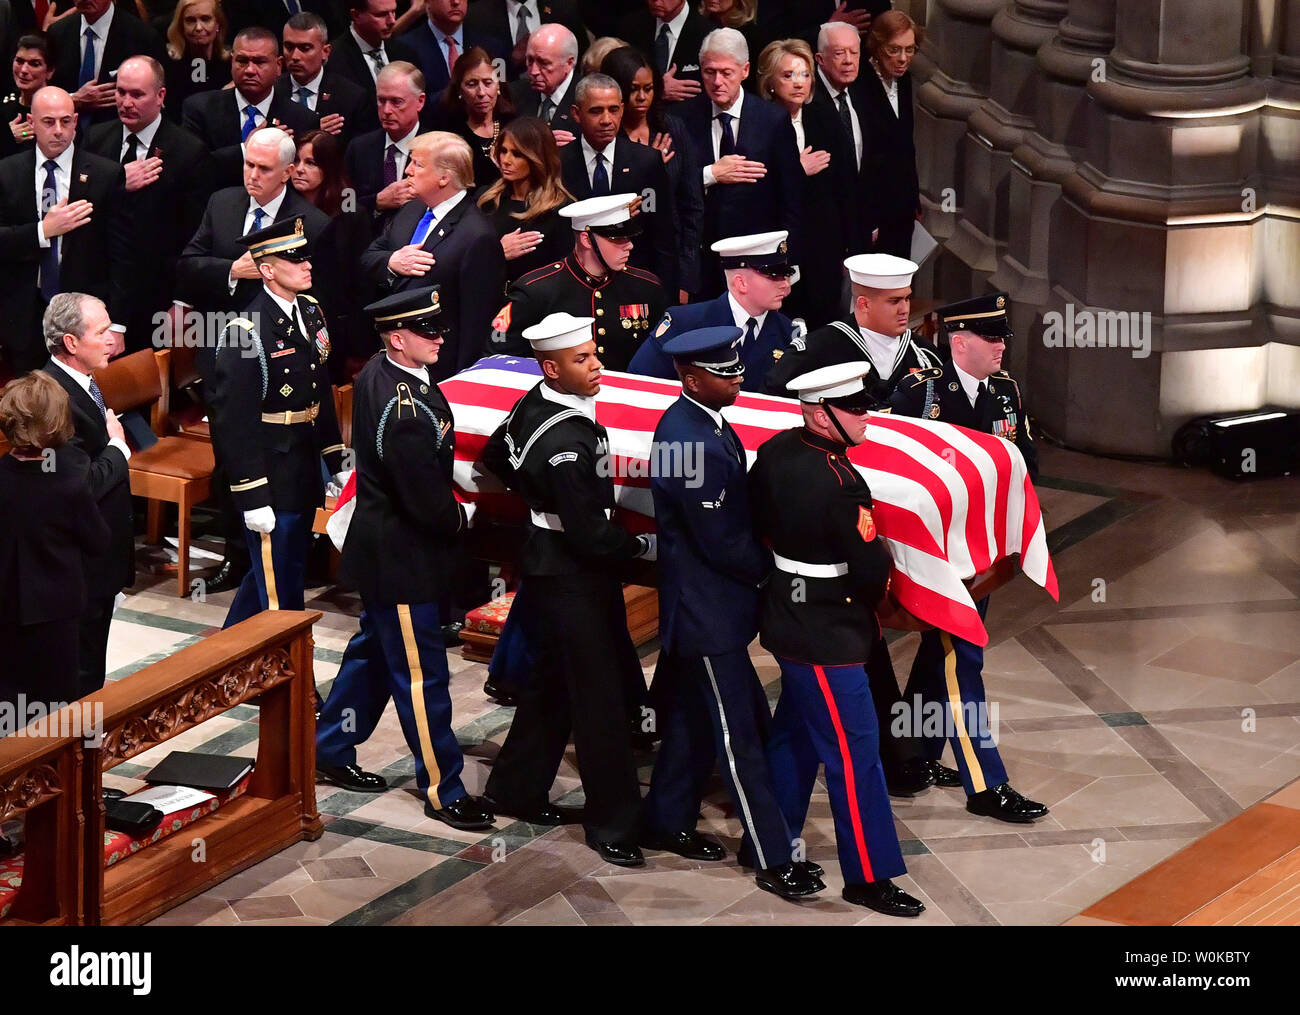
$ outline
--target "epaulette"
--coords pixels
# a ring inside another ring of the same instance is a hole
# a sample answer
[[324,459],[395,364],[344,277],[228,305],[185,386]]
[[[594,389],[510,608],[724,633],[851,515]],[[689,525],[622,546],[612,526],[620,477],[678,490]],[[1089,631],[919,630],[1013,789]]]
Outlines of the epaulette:
[[659,279],[654,273],[628,265],[623,268],[625,274],[651,282],[658,287],[662,284]]
[[536,282],[549,277],[565,267],[562,261],[552,263],[532,270],[519,277],[514,284],[519,285],[530,285]]
[[238,325],[246,328],[251,331],[257,331],[253,321],[247,318],[240,317],[229,320],[223,328],[223,333],[231,327]]
[[303,298],[314,304],[319,305],[319,301],[314,297],[308,293],[304,292],[299,294]]
[[931,380],[938,379],[942,374],[943,367],[928,367],[908,374],[907,379],[912,380],[914,386]]
[[991,375],[992,378],[1008,381],[1014,388],[1018,401],[1020,397],[1018,384],[1012,376],[1006,370],[1000,370]]

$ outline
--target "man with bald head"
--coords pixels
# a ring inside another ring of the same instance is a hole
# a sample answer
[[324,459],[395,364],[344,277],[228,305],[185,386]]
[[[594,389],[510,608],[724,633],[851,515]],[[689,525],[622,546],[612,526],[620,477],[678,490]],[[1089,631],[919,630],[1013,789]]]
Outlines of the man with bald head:
[[122,167],[75,144],[78,116],[70,93],[52,85],[36,92],[31,106],[35,145],[0,162],[0,278],[0,319],[6,323],[2,335],[5,357],[13,372],[22,373],[42,365],[46,359],[40,323],[46,305],[58,292],[77,291],[102,299],[114,321],[126,321],[134,257],[123,195],[125,179]]
[[578,53],[577,39],[569,29],[560,24],[546,23],[529,36],[525,53],[525,75],[510,85],[511,93],[520,115],[540,117],[550,125],[559,145],[569,144],[578,136],[579,128],[570,111],[574,104],[577,79],[576,64]]
[[58,58],[51,82],[71,93],[76,108],[84,121],[83,128],[113,119],[115,100],[114,76],[123,60],[133,55],[148,55],[160,60],[164,58],[163,41],[156,32],[132,12],[119,17],[114,0],[75,0],[76,15],[61,18],[49,27],[48,36]]

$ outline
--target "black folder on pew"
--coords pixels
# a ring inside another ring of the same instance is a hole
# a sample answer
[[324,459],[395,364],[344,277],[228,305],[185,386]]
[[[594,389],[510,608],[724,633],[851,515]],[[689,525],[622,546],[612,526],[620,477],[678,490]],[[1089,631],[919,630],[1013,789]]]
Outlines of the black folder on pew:
[[145,782],[156,785],[180,785],[219,793],[229,790],[238,784],[253,768],[253,760],[249,758],[189,752],[173,751],[144,777]]

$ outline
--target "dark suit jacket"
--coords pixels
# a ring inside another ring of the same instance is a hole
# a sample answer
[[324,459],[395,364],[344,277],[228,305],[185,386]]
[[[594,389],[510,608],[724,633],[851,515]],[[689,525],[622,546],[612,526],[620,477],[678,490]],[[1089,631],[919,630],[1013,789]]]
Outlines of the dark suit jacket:
[[[331,40],[332,51],[327,65],[330,71],[337,72],[362,88],[373,104],[376,92],[374,78],[371,73],[372,64],[361,51],[347,26]],[[418,54],[406,44],[395,38],[387,41],[384,46],[389,62],[401,60],[420,66]]]
[[[133,349],[148,346],[154,313],[168,309],[174,294],[177,258],[197,229],[212,189],[210,164],[205,147],[196,137],[163,117],[147,154],[163,158],[162,172],[157,182],[123,197],[133,236],[132,242],[138,266],[133,280],[130,319],[126,321],[128,346]],[[87,149],[117,162],[126,133],[120,122],[115,120],[93,127],[87,135]]]
[[[576,64],[570,86],[559,103],[550,123],[553,131],[564,130],[571,133],[576,137],[581,131],[571,115],[570,110],[575,101],[576,86],[582,75]],[[540,115],[541,95],[532,89],[525,77],[510,83],[509,87],[519,115],[536,117]]]
[[[321,82],[320,94],[316,98],[316,107],[314,111],[318,126],[321,119],[328,115],[337,113],[344,117],[344,125],[338,139],[345,146],[354,138],[377,127],[378,123],[376,105],[373,97],[357,84],[341,74],[326,67]],[[276,82],[276,93],[291,103],[301,105],[294,100],[295,84],[286,72]]]
[[[135,257],[124,194],[124,175],[120,165],[78,147],[74,149],[68,201],[90,200],[95,208],[89,223],[58,238],[61,244],[60,290],[84,292],[104,300],[114,321],[125,322],[128,316]],[[2,338],[13,366],[21,372],[39,367],[45,360],[40,333],[40,318],[45,306],[37,287],[42,252],[37,235],[38,211],[35,188],[37,149],[33,146],[0,162],[0,310],[0,321],[4,322]]]
[[[234,88],[196,93],[185,100],[182,112],[182,125],[202,141],[212,155],[215,186],[236,186],[242,183],[242,122]],[[273,92],[267,116],[268,125],[274,125],[277,120],[299,136],[316,127],[319,121],[314,113],[277,92]]]
[[84,453],[89,460],[87,476],[90,493],[111,533],[108,545],[103,552],[85,557],[86,594],[93,599],[111,597],[135,582],[134,547],[134,532],[128,463],[118,448],[111,447],[104,417],[91,397],[59,366],[48,360],[43,368],[68,392],[75,434],[68,443]]
[[[245,28],[256,26],[264,27],[274,32],[277,38],[282,38],[283,27],[289,18],[289,10],[281,0],[224,0],[223,6],[229,26],[228,34],[230,39]],[[298,0],[302,10],[318,14],[326,21],[328,31],[332,33],[345,30],[349,22],[344,4],[335,0]]]
[[[423,17],[413,28],[399,36],[400,41],[415,51],[418,56],[417,64],[425,75],[427,94],[432,96],[447,86],[450,80],[450,70],[441,47],[427,17]],[[505,39],[487,34],[465,23],[462,27],[463,46],[458,48],[461,53],[475,46],[485,49],[493,59],[508,60],[510,45]]]
[[[126,5],[117,4],[104,46],[97,83],[111,82],[120,63],[132,55],[149,55],[162,62],[165,58],[163,40],[132,11],[128,14]],[[57,57],[51,83],[71,93],[76,92],[81,60],[81,43],[82,19],[77,13],[66,17],[52,25],[48,34]],[[116,117],[114,108],[110,106],[90,113],[82,112],[81,117],[93,123],[100,123]]]
[[913,87],[910,72],[899,79],[899,115],[895,115],[878,76],[871,66],[867,65],[860,80],[868,111],[867,123],[864,127],[864,150],[861,183],[863,190],[863,226],[867,235],[883,222],[912,219],[919,207],[919,186],[914,139]]
[[[372,220],[373,235],[377,235],[392,218],[396,211],[376,212],[375,198],[383,186],[383,163],[389,139],[387,133],[380,127],[354,138],[348,145],[345,154],[345,170],[356,191],[358,206],[369,214]],[[403,175],[399,169],[399,178]]]
[[[688,12],[679,38],[673,50],[671,61],[677,68],[676,77],[680,80],[701,81],[700,66],[700,45],[713,26],[699,14],[692,0],[687,0]],[[643,3],[641,9],[624,18],[616,35],[638,49],[653,63],[655,51],[654,46],[657,32],[656,19]],[[757,63],[757,53],[750,53],[751,63]]]
[[[796,151],[795,135],[786,110],[747,92],[742,103],[736,153],[765,164],[766,176],[752,184],[715,184],[705,190],[702,238],[702,296],[719,293],[722,280],[716,257],[707,248],[718,239],[778,229],[788,229],[790,254],[796,264],[800,258],[804,239],[801,206],[803,175]],[[710,98],[704,93],[678,105],[675,111],[685,126],[686,138],[701,168],[715,162],[712,134],[713,108]]]
[[[828,21],[841,0],[764,0],[759,6],[758,24],[767,39],[790,38],[800,38],[807,42],[815,52],[820,25]],[[855,0],[853,7],[866,10],[873,17],[892,8],[891,0]],[[751,59],[756,59],[756,54],[751,54]]]
[[[509,10],[506,0],[474,0],[469,6],[465,24],[467,29],[471,28],[480,35],[500,40],[511,51],[506,63],[508,80],[518,79],[522,71],[522,50],[516,50],[513,44],[516,27],[509,19]],[[588,45],[587,29],[575,0],[540,0],[538,11],[542,23],[560,23],[574,33],[579,45],[578,60],[580,64]]]
[[[635,239],[629,263],[655,274],[669,295],[676,295],[679,280],[677,240],[678,229],[672,188],[661,154],[654,147],[638,144],[620,132],[615,143],[614,164],[610,169],[610,194],[635,193],[643,196],[643,207],[638,217],[644,233]],[[561,149],[562,176],[565,187],[580,201],[592,196],[581,138]]]
[[421,248],[435,256],[436,265],[421,277],[394,276],[387,267],[390,254],[409,243],[427,207],[419,198],[402,207],[362,257],[362,269],[383,293],[440,284],[441,320],[450,326],[440,358],[430,371],[435,381],[442,380],[477,361],[485,352],[494,315],[499,308],[504,285],[505,259],[497,233],[490,220],[476,206],[468,193],[430,232]]

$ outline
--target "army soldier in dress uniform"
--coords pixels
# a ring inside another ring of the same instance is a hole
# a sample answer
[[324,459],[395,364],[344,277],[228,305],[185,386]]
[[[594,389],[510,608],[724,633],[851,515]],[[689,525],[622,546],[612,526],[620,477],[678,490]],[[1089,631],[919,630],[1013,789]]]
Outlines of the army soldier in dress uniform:
[[717,762],[747,838],[742,854],[756,868],[759,887],[790,899],[815,893],[825,887],[801,862],[792,862],[792,837],[776,797],[765,754],[769,708],[747,649],[758,631],[759,587],[771,571],[771,555],[754,539],[746,478],[747,457],[739,438],[720,411],[737,400],[745,370],[739,351],[744,332],[733,325],[693,330],[676,336],[662,348],[675,362],[683,387],[681,397],[665,411],[654,433],[655,462],[684,461],[689,449],[698,449],[698,483],[681,468],[668,475],[657,469],[651,480],[658,538],[660,622],[664,664],[656,675],[663,739],[646,799],[647,845],[698,860],[721,860],[726,851],[694,830],[704,787]]
[[654,559],[656,540],[653,535],[634,536],[610,521],[615,502],[613,480],[600,463],[609,452],[605,429],[596,421],[595,404],[602,368],[591,329],[596,319],[557,313],[523,332],[542,367],[543,379],[521,398],[485,448],[483,463],[519,493],[530,511],[519,569],[528,591],[524,633],[538,654],[535,677],[519,689],[516,716],[487,782],[484,804],[495,812],[542,824],[560,824],[565,819],[547,800],[571,730],[586,799],[584,818],[587,843],[608,862],[627,867],[645,864],[637,842],[641,800],[633,758],[620,660],[635,654],[628,635],[624,599],[614,565],[637,558]]
[[570,219],[575,235],[574,249],[567,258],[523,275],[507,290],[507,302],[494,321],[487,352],[524,356],[532,355],[522,332],[553,312],[592,317],[597,356],[608,370],[626,371],[636,351],[666,307],[666,296],[656,275],[627,265],[634,239],[642,230],[631,209],[638,196],[630,193],[592,198],[562,207],[558,214]]
[[[1007,340],[1013,336],[1008,319],[1007,294],[995,293],[946,306],[939,311],[942,329],[950,344],[952,359],[942,366],[923,370],[904,380],[889,402],[899,415],[937,420],[1004,437],[1020,450],[1032,479],[1037,477],[1037,455],[1016,382],[1000,367]],[[905,701],[941,702],[945,715],[945,732],[953,750],[970,812],[1014,823],[1028,823],[1049,813],[1047,806],[1027,799],[1012,788],[989,727],[983,677],[983,648],[948,633],[932,629],[925,631],[905,689]],[[932,735],[924,740],[929,759],[938,761],[946,738]],[[982,618],[988,610],[987,596],[976,605]],[[956,702],[961,701],[961,719],[951,715]]]
[[862,442],[874,401],[864,385],[865,366],[860,362],[820,368],[790,381],[802,404],[804,425],[776,435],[761,446],[749,478],[757,532],[773,553],[776,570],[763,592],[760,643],[776,657],[782,676],[781,696],[776,709],[768,755],[774,782],[791,832],[797,837],[802,829],[819,762],[824,763],[846,900],[894,916],[918,916],[925,907],[889,880],[906,872],[895,829],[879,753],[880,735],[865,668],[879,634],[875,608],[887,591],[892,558],[876,530],[870,489],[847,455],[848,447]]
[[324,504],[321,458],[339,481],[343,451],[326,362],[331,342],[320,305],[305,292],[311,287],[311,270],[302,218],[287,219],[244,236],[240,242],[249,249],[264,285],[243,314],[224,327],[217,351],[209,402],[210,422],[218,459],[226,465],[236,506],[242,511],[252,562],[232,602],[224,626],[228,627],[265,609],[301,610],[304,606],[305,568],[315,510]]
[[452,576],[460,534],[467,528],[470,511],[454,497],[452,481],[455,435],[452,411],[428,372],[443,345],[438,286],[400,292],[365,307],[386,349],[370,359],[354,381],[354,446],[356,454],[356,505],[342,553],[340,573],[362,596],[360,628],[350,641],[317,726],[317,770],[323,777],[349,789],[376,792],[387,787],[382,778],[357,768],[355,747],[373,732],[391,696],[415,762],[416,780],[428,816],[464,831],[490,828],[495,817],[466,792],[460,776],[464,759],[452,727],[449,673],[438,604]]

